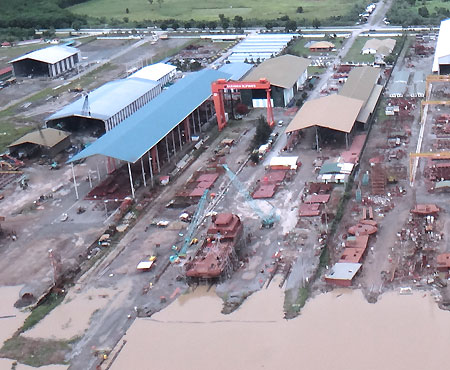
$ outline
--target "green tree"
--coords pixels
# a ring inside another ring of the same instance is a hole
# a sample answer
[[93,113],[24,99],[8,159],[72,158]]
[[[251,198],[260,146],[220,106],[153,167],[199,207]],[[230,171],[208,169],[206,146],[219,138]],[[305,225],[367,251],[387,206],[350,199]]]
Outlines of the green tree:
[[72,28],[77,31],[81,29],[82,25],[82,22],[79,20],[77,20],[72,23]]
[[318,28],[321,26],[321,23],[319,19],[315,18],[312,22],[312,26],[317,29]]
[[164,0],[158,0],[156,1],[158,2],[160,9],[162,5],[164,1]]
[[155,0],[148,0],[149,4],[152,5],[153,5],[153,1]]
[[269,30],[271,30],[274,26],[272,22],[270,21],[269,21],[265,24],[265,28]]
[[242,16],[236,15],[233,20],[233,25],[234,27],[239,29],[243,28],[244,24],[244,21]]
[[213,30],[217,27],[217,23],[214,21],[210,21],[209,23],[208,21],[207,27],[212,30]]
[[221,22],[221,26],[223,29],[227,29],[230,26],[230,22],[228,18],[224,17],[221,21],[220,24]]
[[286,32],[293,31],[295,31],[297,28],[297,22],[294,20],[290,20],[286,22],[285,29]]
[[297,8],[296,12],[299,13],[303,13],[303,11],[304,11],[302,6],[301,6]]
[[252,150],[266,143],[269,138],[272,131],[271,127],[268,125],[267,121],[264,116],[259,116],[255,134],[252,140],[252,144],[251,149]]
[[429,17],[429,12],[426,6],[423,6],[418,9],[418,14],[423,17],[425,18]]
[[129,18],[128,17],[124,17],[123,19],[124,23],[128,23],[129,22]]
[[386,56],[384,59],[385,63],[391,65],[395,62],[395,56],[391,54],[391,55]]
[[126,12],[125,10],[126,14],[129,14],[130,13],[129,8],[126,8]]

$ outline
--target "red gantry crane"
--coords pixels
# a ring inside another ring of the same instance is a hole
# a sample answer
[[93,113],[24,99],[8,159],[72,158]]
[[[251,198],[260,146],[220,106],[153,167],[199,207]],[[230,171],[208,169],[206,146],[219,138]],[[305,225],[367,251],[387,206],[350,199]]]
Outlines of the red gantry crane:
[[259,89],[264,89],[267,93],[267,122],[271,128],[274,124],[274,119],[271,101],[270,86],[270,82],[266,79],[261,79],[256,82],[232,81],[228,81],[224,79],[220,79],[212,83],[212,91],[219,131],[221,131],[226,125],[226,121],[224,101],[224,90],[228,89],[229,90],[233,89],[240,90],[244,89],[248,90]]

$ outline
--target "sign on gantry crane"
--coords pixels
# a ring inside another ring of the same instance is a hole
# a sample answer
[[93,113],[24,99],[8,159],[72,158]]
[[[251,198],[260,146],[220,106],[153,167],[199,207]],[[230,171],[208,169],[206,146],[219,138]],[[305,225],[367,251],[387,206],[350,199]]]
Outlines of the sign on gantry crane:
[[257,89],[262,89],[266,90],[267,96],[267,122],[271,128],[274,124],[274,119],[271,101],[270,86],[270,82],[266,79],[261,79],[256,82],[232,81],[228,81],[224,79],[220,79],[212,83],[212,88],[213,100],[215,108],[219,132],[225,127],[227,122],[226,119],[224,101],[224,90],[229,89],[243,90],[244,89],[250,90]]

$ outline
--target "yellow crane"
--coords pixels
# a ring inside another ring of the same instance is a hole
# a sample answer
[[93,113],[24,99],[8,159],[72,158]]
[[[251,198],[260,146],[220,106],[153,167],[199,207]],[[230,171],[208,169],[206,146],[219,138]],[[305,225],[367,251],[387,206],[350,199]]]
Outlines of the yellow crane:
[[450,152],[425,152],[419,153],[414,152],[410,153],[409,169],[410,177],[410,183],[412,184],[414,180],[413,175],[413,162],[415,158],[424,158],[445,159],[450,159]]

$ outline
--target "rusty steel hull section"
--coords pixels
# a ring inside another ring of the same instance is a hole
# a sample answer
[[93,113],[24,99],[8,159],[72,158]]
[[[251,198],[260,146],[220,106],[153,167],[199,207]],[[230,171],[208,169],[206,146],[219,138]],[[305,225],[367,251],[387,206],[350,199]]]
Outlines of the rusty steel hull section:
[[213,218],[213,223],[208,230],[206,238],[192,259],[186,263],[185,270],[187,279],[189,283],[212,283],[224,280],[230,277],[238,262],[237,251],[243,238],[243,226],[238,216],[233,214],[219,214]]

